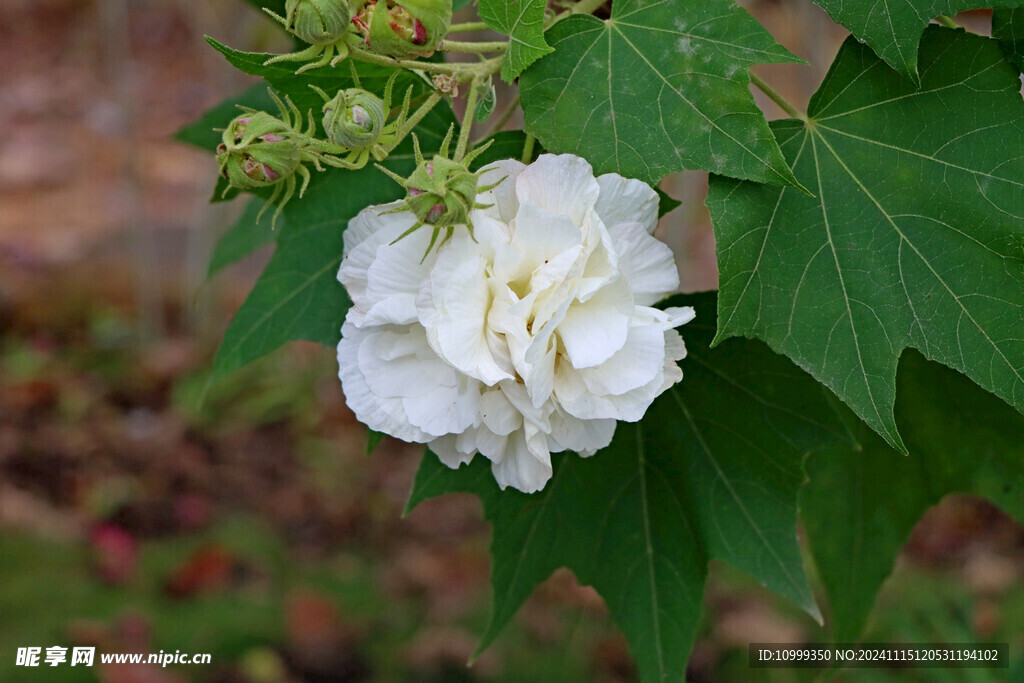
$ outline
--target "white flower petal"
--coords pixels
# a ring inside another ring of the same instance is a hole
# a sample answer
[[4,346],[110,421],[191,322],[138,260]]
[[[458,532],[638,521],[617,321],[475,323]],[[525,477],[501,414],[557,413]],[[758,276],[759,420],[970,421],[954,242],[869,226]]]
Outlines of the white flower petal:
[[542,440],[530,438],[525,430],[520,430],[508,439],[506,450],[502,458],[492,463],[492,471],[501,489],[510,486],[526,493],[531,493],[541,490],[551,477],[552,469],[549,452],[544,448],[531,450],[530,445],[542,445]]
[[434,350],[454,368],[489,385],[513,377],[492,355],[486,331],[487,315],[491,306],[491,295],[485,274],[486,261],[474,252],[470,242],[454,243],[440,254],[428,278],[423,284],[423,294],[418,300],[419,317]]
[[646,320],[645,323],[630,325],[625,344],[609,358],[597,366],[576,370],[580,375],[589,392],[599,395],[619,395],[647,384],[661,372],[665,355],[665,332],[659,327]]
[[473,449],[468,452],[463,452],[459,450],[458,443],[462,435],[448,434],[439,438],[430,441],[429,446],[430,450],[437,455],[440,461],[448,467],[454,469],[458,469],[461,465],[469,463],[477,451]]
[[421,326],[410,326],[403,328],[374,328],[374,333],[366,335],[357,352],[357,360],[368,387],[373,393],[382,398],[402,398],[427,394],[442,386],[453,387],[457,381],[456,373],[432,353]]
[[442,436],[446,434],[463,432],[476,424],[479,414],[480,383],[473,380],[461,381],[455,386],[439,386],[429,393],[411,396],[401,399],[410,423],[424,432],[433,436]]
[[582,225],[589,211],[593,208],[599,197],[600,187],[594,177],[591,166],[583,159],[572,155],[552,155],[546,154],[541,156],[521,173],[516,180],[516,193],[520,204],[528,200],[552,214],[569,217],[575,225]]
[[342,329],[342,339],[338,346],[339,376],[348,406],[360,421],[375,430],[409,442],[427,442],[431,436],[410,424],[400,398],[384,398],[373,392],[367,384],[365,375],[358,360],[359,349],[366,343],[372,345],[379,332],[363,330],[346,321]]
[[625,344],[634,305],[628,282],[624,278],[602,288],[587,301],[570,306],[558,327],[558,333],[569,360],[575,368],[591,367],[606,361]]
[[619,257],[619,269],[629,280],[637,305],[649,305],[657,302],[679,287],[678,273],[671,249],[664,243],[652,237],[640,222],[622,222],[612,227],[609,231]]
[[522,414],[516,410],[502,391],[498,390],[488,391],[482,395],[480,406],[483,424],[489,431],[501,436],[507,436],[522,426],[523,422]]
[[646,184],[638,180],[625,178],[613,173],[600,176],[596,179],[600,189],[600,194],[595,207],[598,214],[609,230],[621,223],[632,222],[640,222],[649,234],[653,234],[657,225],[659,202],[658,194]]
[[571,450],[582,456],[587,457],[610,444],[617,423],[614,419],[582,420],[559,410],[551,418],[552,430],[551,435],[557,442],[563,450]]

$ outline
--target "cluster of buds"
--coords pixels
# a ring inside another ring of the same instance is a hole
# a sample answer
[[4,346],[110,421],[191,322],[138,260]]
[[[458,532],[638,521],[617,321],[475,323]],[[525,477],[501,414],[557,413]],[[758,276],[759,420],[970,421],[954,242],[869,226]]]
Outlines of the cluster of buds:
[[287,61],[305,62],[296,73],[328,65],[335,66],[347,57],[351,46],[360,45],[379,55],[401,58],[412,58],[432,55],[448,31],[452,14],[452,0],[287,0],[283,17],[265,8],[267,13],[284,26],[288,32],[310,46],[304,49],[270,58],[265,64]]
[[400,240],[424,226],[430,226],[433,231],[424,259],[434,247],[442,231],[446,234],[440,244],[446,243],[452,236],[456,227],[463,224],[473,238],[473,227],[471,213],[474,209],[484,209],[490,206],[475,202],[477,195],[497,187],[505,178],[493,184],[481,187],[479,181],[482,171],[473,172],[468,169],[471,163],[489,147],[490,143],[479,147],[460,161],[447,158],[453,130],[450,130],[440,149],[429,161],[423,157],[417,139],[414,135],[414,150],[417,167],[408,178],[404,178],[383,167],[378,167],[407,190],[407,195],[402,204],[386,213],[411,212],[417,219],[414,225],[394,241]]
[[231,188],[247,191],[270,187],[275,189],[260,215],[271,205],[277,206],[274,216],[275,222],[286,204],[297,193],[302,197],[311,179],[311,174],[303,164],[310,163],[318,170],[323,171],[323,165],[346,168],[350,166],[346,162],[331,155],[323,143],[315,139],[316,127],[310,112],[307,125],[303,129],[303,117],[289,98],[283,101],[270,90],[271,96],[279,108],[280,116],[246,108],[223,130],[222,139],[216,150],[216,158],[221,175],[227,182],[226,194]]
[[452,0],[370,0],[355,14],[353,21],[363,36],[364,42],[373,53],[398,58],[410,58],[431,55],[438,47],[448,31],[452,14]]

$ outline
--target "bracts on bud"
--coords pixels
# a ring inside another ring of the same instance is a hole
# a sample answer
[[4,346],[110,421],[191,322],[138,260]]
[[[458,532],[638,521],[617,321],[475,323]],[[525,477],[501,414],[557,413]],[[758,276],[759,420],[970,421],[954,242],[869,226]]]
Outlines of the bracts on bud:
[[352,150],[360,150],[371,146],[377,142],[384,130],[387,114],[384,100],[376,95],[360,88],[350,88],[340,91],[332,100],[320,91],[326,101],[323,107],[323,126],[329,140],[333,143]]
[[217,162],[222,176],[226,178],[231,186],[244,190],[248,190],[270,186],[295,172],[301,160],[300,144],[293,135],[294,131],[279,119],[264,112],[253,112],[236,117],[224,132],[221,144],[217,147]]
[[265,65],[283,61],[307,62],[296,73],[330,64],[335,65],[348,55],[348,42],[360,40],[352,24],[354,9],[359,10],[362,3],[355,0],[287,0],[284,18],[265,8],[266,12],[285,27],[288,32],[311,46],[305,49],[274,57],[266,61]]
[[472,210],[487,208],[491,205],[478,204],[475,199],[479,193],[489,191],[501,183],[504,178],[491,185],[480,187],[479,180],[482,171],[472,172],[469,167],[473,160],[487,149],[490,143],[476,149],[460,163],[448,158],[448,150],[453,132],[451,128],[438,153],[429,161],[422,156],[417,137],[413,137],[417,167],[408,178],[404,178],[381,166],[377,166],[407,190],[407,195],[400,206],[388,212],[411,211],[418,221],[395,241],[399,240],[428,224],[433,230],[431,240],[424,255],[424,260],[434,246],[443,230],[445,235],[439,248],[451,238],[457,226],[464,225],[473,239]]
[[411,58],[431,55],[438,47],[448,31],[452,14],[452,0],[369,0],[353,18],[353,22],[363,35],[365,44],[373,53],[398,58]]
[[[247,191],[273,186],[273,192],[260,214],[273,204],[277,206],[274,216],[274,222],[297,190],[301,198],[311,181],[311,174],[303,164],[310,163],[321,172],[324,165],[340,168],[353,168],[352,164],[333,155],[331,150],[325,150],[329,145],[315,139],[316,126],[310,111],[307,122],[289,98],[282,101],[271,89],[270,94],[279,109],[280,115],[276,117],[268,113],[247,108],[224,129],[216,157],[220,172],[229,185],[224,194],[231,188]],[[301,187],[295,177],[302,179]]]

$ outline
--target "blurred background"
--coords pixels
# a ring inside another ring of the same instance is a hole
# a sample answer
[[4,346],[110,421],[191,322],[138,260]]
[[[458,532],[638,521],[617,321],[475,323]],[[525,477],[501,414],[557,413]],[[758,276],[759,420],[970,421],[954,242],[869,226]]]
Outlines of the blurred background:
[[[240,212],[241,203],[209,204],[216,173],[213,157],[171,141],[174,131],[251,83],[204,44],[204,33],[240,49],[278,51],[288,44],[270,21],[239,0],[4,0],[0,5],[0,490],[0,681],[84,680],[123,683],[341,681],[634,681],[625,640],[613,629],[599,596],[562,570],[540,588],[492,648],[466,667],[488,617],[488,530],[475,499],[459,495],[428,502],[402,520],[401,511],[421,450],[387,439],[367,457],[366,433],[344,406],[332,350],[295,343],[216,385],[198,407],[218,339],[268,257],[261,253],[206,280],[211,246]],[[920,522],[879,599],[868,639],[915,641],[1007,640],[1024,632],[1024,529],[983,501],[956,496],[934,509]],[[725,566],[714,566],[690,673],[692,681],[747,681],[746,644],[752,641],[814,641],[825,636],[811,620]],[[845,34],[807,0],[745,3],[781,42],[813,66],[776,66],[761,72],[791,99],[805,105]],[[715,287],[713,240],[703,202],[704,176],[686,173],[667,181],[665,189],[684,204],[665,218],[661,230],[678,254],[684,291]],[[210,666],[27,669],[14,666],[17,647],[93,645],[104,651],[211,653]],[[921,680],[992,680],[985,671],[926,671]],[[757,680],[804,680],[791,670],[762,670]],[[959,18],[984,33],[988,18],[979,13]],[[863,670],[842,680],[891,680]]]

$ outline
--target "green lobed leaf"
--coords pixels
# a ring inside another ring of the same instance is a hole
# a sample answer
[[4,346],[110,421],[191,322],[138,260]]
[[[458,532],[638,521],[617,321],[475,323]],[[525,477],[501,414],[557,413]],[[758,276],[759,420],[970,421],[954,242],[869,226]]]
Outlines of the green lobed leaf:
[[806,582],[796,538],[796,498],[803,479],[802,458],[811,448],[849,443],[842,423],[811,378],[758,342],[736,339],[709,350],[715,327],[714,294],[671,299],[670,304],[695,304],[698,319],[682,328],[689,353],[683,364],[685,379],[657,400],[639,424],[619,423],[612,445],[587,459],[571,454],[554,455],[555,474],[544,490],[534,495],[498,489],[486,460],[479,456],[469,465],[453,472],[427,452],[418,472],[407,510],[429,498],[457,490],[478,494],[492,528],[494,612],[479,649],[487,647],[537,585],[559,566],[571,568],[583,584],[593,585],[605,599],[614,618],[627,635],[643,681],[682,680],[700,614],[708,561],[714,557],[727,561],[817,616],[817,609]]
[[867,44],[887,63],[893,68],[914,80],[918,79],[918,48],[923,33],[930,20],[941,15],[953,16],[962,10],[983,7],[1007,8],[1024,7],[1024,0],[880,0],[813,0],[817,4],[825,9],[833,20],[847,28],[859,40]]
[[822,381],[895,448],[904,450],[893,415],[898,358],[907,346],[959,371],[1020,410],[1024,410],[1024,112],[1017,73],[1004,60],[996,41],[936,26],[926,30],[921,49],[921,89],[886,67],[869,49],[848,38],[811,105],[808,124],[790,119],[772,125],[800,180],[817,195],[714,177],[708,197],[716,234],[721,281],[719,338],[740,335],[760,337]]
[[238,261],[265,246],[274,242],[277,234],[284,231],[286,219],[283,214],[278,218],[276,231],[272,226],[272,221],[268,219],[258,220],[259,213],[264,207],[264,199],[256,197],[248,202],[243,213],[235,223],[218,241],[210,260],[208,276],[212,276],[224,268]]
[[614,172],[656,184],[663,176],[688,168],[774,184],[798,186],[749,90],[749,67],[755,64],[801,61],[775,42],[771,35],[747,12],[729,0],[615,0],[610,20],[577,14],[555,24],[546,35],[555,52],[530,67],[519,79],[527,128],[552,152],[570,152],[588,159],[597,173]]
[[993,37],[999,40],[1008,59],[1017,66],[1018,70],[1024,71],[1024,9],[1013,10],[1009,8],[993,11],[992,26]]
[[908,352],[900,362],[896,414],[911,456],[899,456],[865,425],[840,406],[859,449],[813,454],[806,463],[809,480],[800,493],[801,515],[829,603],[833,633],[837,642],[855,642],[861,633],[879,588],[892,570],[897,553],[924,512],[950,493],[959,492],[984,496],[1024,523],[1024,417],[956,372],[925,360],[918,352]]
[[509,47],[502,65],[501,74],[502,79],[510,83],[534,62],[552,51],[544,36],[545,11],[547,4],[547,0],[480,0],[479,9],[480,18],[491,28],[510,37]]

